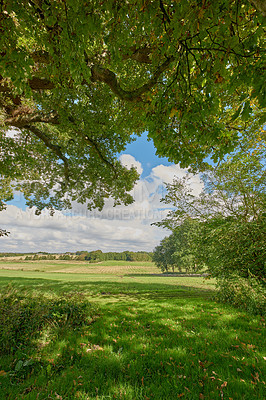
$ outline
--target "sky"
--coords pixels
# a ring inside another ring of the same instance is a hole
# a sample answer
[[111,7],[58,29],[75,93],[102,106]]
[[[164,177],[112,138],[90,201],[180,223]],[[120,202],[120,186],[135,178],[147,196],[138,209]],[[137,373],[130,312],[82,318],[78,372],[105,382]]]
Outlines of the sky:
[[[35,208],[30,209],[26,207],[22,194],[16,194],[15,199],[7,203],[7,207],[0,215],[0,226],[10,232],[9,236],[0,238],[0,252],[32,252],[45,251],[53,253],[75,252],[82,250],[90,251],[99,249],[104,252],[113,251],[152,251],[159,243],[161,239],[170,234],[167,230],[151,225],[154,222],[162,220],[170,210],[170,206],[160,202],[165,193],[165,183],[171,183],[175,176],[182,177],[188,172],[174,164],[170,163],[166,158],[158,158],[152,142],[147,140],[147,136],[145,133],[134,142],[129,144],[120,157],[121,162],[129,167],[135,166],[140,174],[140,178],[132,191],[135,202],[128,206],[122,206],[113,207],[111,200],[107,200],[106,204],[101,212],[97,211],[88,211],[84,205],[73,203],[72,209],[67,211],[56,211],[52,217],[44,210],[40,216],[35,215]],[[202,185],[199,176],[193,176],[191,183],[193,191],[196,195],[201,191]]]

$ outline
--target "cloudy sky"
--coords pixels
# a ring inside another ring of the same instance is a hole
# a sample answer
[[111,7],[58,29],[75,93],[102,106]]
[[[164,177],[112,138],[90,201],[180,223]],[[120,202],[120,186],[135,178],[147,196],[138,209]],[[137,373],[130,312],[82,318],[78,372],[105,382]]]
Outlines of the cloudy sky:
[[[0,252],[35,252],[39,251],[60,252],[84,250],[121,251],[127,250],[138,251],[152,251],[162,238],[169,234],[166,230],[151,225],[154,221],[159,221],[164,218],[169,210],[169,206],[160,202],[164,192],[164,182],[171,183],[175,176],[180,177],[186,175],[186,170],[180,169],[178,165],[171,164],[165,159],[157,158],[152,142],[148,142],[146,136],[144,135],[131,144],[127,148],[120,158],[124,165],[135,166],[140,174],[140,179],[135,186],[132,192],[135,202],[131,205],[113,207],[111,201],[107,202],[102,212],[96,211],[89,212],[83,205],[73,204],[72,210],[65,212],[57,212],[52,217],[44,211],[40,216],[35,216],[35,209],[26,208],[22,195],[17,195],[13,201],[8,203],[7,209],[1,212],[0,219],[1,227],[11,232],[9,236],[1,238],[0,245]],[[195,176],[192,180],[193,189],[198,193],[202,186],[199,178]]]

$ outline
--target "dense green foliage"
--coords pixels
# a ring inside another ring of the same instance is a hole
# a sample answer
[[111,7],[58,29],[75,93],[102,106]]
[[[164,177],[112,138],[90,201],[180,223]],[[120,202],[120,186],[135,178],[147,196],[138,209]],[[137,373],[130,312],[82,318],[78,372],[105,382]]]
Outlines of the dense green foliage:
[[[166,250],[172,252],[173,257],[184,249],[195,259],[197,264],[207,266],[212,276],[216,277],[222,293],[220,297],[224,299],[231,299],[234,304],[248,305],[247,295],[248,289],[252,294],[261,285],[258,295],[258,310],[265,307],[266,245],[266,181],[265,146],[260,141],[255,148],[250,149],[246,145],[246,151],[238,152],[215,168],[211,169],[203,175],[204,189],[199,196],[193,195],[189,186],[187,178],[177,180],[172,184],[167,185],[168,193],[163,201],[174,206],[173,210],[169,212],[167,218],[156,224],[172,229],[174,233],[169,237],[174,239],[176,232],[182,232],[187,223],[187,217],[192,218],[197,228],[195,235],[191,229],[192,245],[188,242],[177,242],[175,248]],[[241,292],[243,296],[242,301],[232,299],[241,298]],[[230,286],[233,292],[227,295]],[[246,279],[246,284],[240,283],[243,279]],[[168,239],[164,239],[166,244]]]
[[117,160],[117,156],[131,139],[133,133],[140,134],[147,130],[157,149],[158,154],[184,166],[191,165],[198,167],[208,154],[216,160],[233,149],[241,138],[249,134],[248,127],[261,125],[263,120],[261,110],[264,106],[263,18],[266,9],[260,0],[226,0],[208,1],[202,0],[118,1],[30,0],[2,0],[0,11],[0,125],[0,170],[1,202],[11,199],[15,186],[24,193],[29,205],[36,205],[38,209],[70,207],[73,200],[102,209],[105,198],[112,197],[115,203],[129,203],[133,200],[129,193],[138,176],[135,169],[128,170]]
[[84,325],[89,325],[97,314],[95,307],[92,307],[85,298],[75,293],[71,293],[66,296],[57,297],[52,300],[43,296],[38,295],[38,297],[24,295],[18,292],[11,287],[6,287],[8,288],[1,293],[0,300],[0,349],[2,354],[7,353],[14,353],[18,351],[23,351],[27,347],[34,346],[36,340],[40,337],[42,332],[50,329],[54,330],[54,334],[59,333],[60,329],[76,329]]
[[247,222],[243,221],[235,220],[231,218],[213,220],[207,223],[202,226],[201,239],[199,243],[199,253],[201,257],[208,266],[213,276],[224,278],[229,277],[235,274],[244,278],[255,277],[260,281],[265,283],[266,273],[266,216],[264,215],[257,220],[252,220]]
[[39,260],[53,260],[57,259],[62,260],[72,260],[98,262],[111,260],[122,261],[130,261],[134,262],[141,261],[152,261],[152,253],[142,251],[132,252],[134,251],[114,252],[102,252],[101,250],[91,251],[92,252],[84,251],[78,251],[74,253],[55,254],[51,254],[44,252],[34,253],[0,253],[0,257],[21,257],[25,256],[25,260],[29,261],[30,260],[34,261]]
[[173,234],[168,237],[165,237],[160,243],[154,250],[153,255],[153,260],[158,268],[160,268],[162,272],[168,272],[171,268],[173,273],[177,267],[178,268],[180,272],[180,269],[176,262],[174,255],[176,249],[174,241],[174,236]]
[[34,254],[35,253],[21,253],[13,252],[15,253],[11,252],[3,252],[1,253],[0,254],[0,258],[3,257],[13,257],[29,255],[30,256]]
[[170,236],[163,239],[160,243],[160,245],[155,248],[153,254],[153,260],[158,268],[162,269],[162,272],[167,272],[171,268],[173,273],[176,267],[180,273],[181,271],[190,272],[197,272],[199,268],[197,264],[198,260],[198,249],[197,242],[201,225],[195,220],[187,218],[183,223],[175,228]]
[[256,279],[251,276],[244,278],[240,276],[231,276],[224,279],[219,279],[219,289],[215,297],[220,301],[229,303],[238,308],[248,311],[248,313],[266,315],[266,292],[265,285],[263,285]]

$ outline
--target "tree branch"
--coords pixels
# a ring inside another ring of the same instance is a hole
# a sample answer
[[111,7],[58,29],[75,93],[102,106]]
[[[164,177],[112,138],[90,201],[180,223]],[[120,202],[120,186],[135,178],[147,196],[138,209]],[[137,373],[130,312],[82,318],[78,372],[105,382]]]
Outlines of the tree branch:
[[110,167],[113,171],[116,178],[117,178],[117,172],[113,164],[104,157],[101,152],[97,145],[92,139],[87,136],[86,135],[85,139],[95,150],[101,160]]
[[27,112],[23,112],[23,110],[19,110],[19,109],[14,111],[12,117],[5,119],[4,123],[6,126],[10,126],[18,128],[24,128],[30,124],[39,122],[46,123],[50,123],[54,125],[59,123],[57,114],[47,116],[34,113],[35,114],[30,114]]
[[164,17],[169,24],[171,23],[170,19],[164,7],[162,0],[160,0],[160,8],[164,16]]
[[[156,83],[161,74],[167,69],[172,61],[174,61],[174,57],[172,56],[164,61],[161,66],[158,67],[154,74],[150,79],[149,82],[136,89],[131,91],[127,91],[122,88],[118,82],[116,74],[108,69],[103,67],[99,65],[93,65],[91,68],[91,82],[103,82],[107,84],[113,92],[115,94],[122,100],[131,101],[139,100],[140,96],[151,89]],[[52,90],[55,86],[55,84],[46,78],[33,77],[27,81],[32,90]],[[0,92],[11,92],[11,88],[9,86],[7,82],[3,82],[0,86]],[[139,51],[138,49],[135,59],[141,58],[143,59],[144,55],[147,59],[147,53],[140,55]],[[47,60],[48,55],[44,54],[43,57]],[[42,56],[38,55],[37,54],[36,59]],[[87,83],[85,80],[83,83]],[[135,58],[133,56],[131,58]]]
[[50,90],[54,88],[55,87],[54,83],[49,80],[50,79],[34,77],[28,81],[29,85],[32,90]]
[[87,136],[84,136],[79,130],[75,121],[73,117],[69,117],[69,121],[76,126],[77,130],[76,131],[79,136],[84,140],[85,139],[87,143],[89,143],[94,149],[98,155],[101,160],[113,170],[116,179],[117,177],[117,172],[114,165],[107,159],[104,157],[96,142]]
[[61,150],[61,147],[57,145],[52,144],[49,137],[39,129],[37,127],[30,125],[25,125],[24,128],[25,129],[29,130],[31,132],[36,136],[43,141],[46,146],[50,149],[63,161],[64,165],[64,174],[67,182],[68,180],[69,182],[69,165],[68,160],[64,155]]
[[152,88],[156,84],[158,79],[163,72],[167,69],[172,61],[175,61],[173,56],[167,59],[161,66],[160,65],[149,82],[143,85],[137,89],[131,91],[127,91],[122,88],[119,83],[116,76],[113,72],[106,68],[96,65],[92,66],[91,69],[92,76],[91,79],[94,82],[103,82],[107,84],[113,92],[115,94],[122,100],[132,101],[139,100],[140,96]]

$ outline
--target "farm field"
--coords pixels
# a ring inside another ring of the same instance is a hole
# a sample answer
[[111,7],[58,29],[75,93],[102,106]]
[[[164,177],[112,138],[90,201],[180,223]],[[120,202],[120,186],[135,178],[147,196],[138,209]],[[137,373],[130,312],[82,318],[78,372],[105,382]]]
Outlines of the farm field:
[[265,323],[264,319],[215,302],[215,282],[198,277],[167,277],[155,275],[159,270],[151,263],[108,262],[96,264],[82,262],[60,261],[9,262],[1,261],[0,269],[0,398],[13,400],[20,399],[79,399],[83,400],[110,399],[138,400],[161,399],[227,399],[264,399],[265,379]]
[[158,274],[160,271],[153,262],[141,262],[113,261],[106,261],[94,263],[83,261],[47,260],[36,261],[12,260],[6,259],[2,260],[0,258],[0,270],[6,269],[11,270],[21,270],[26,271],[47,272],[84,273],[95,274],[99,273],[116,274],[120,274],[124,275],[130,273],[147,273],[149,274],[154,273]]

